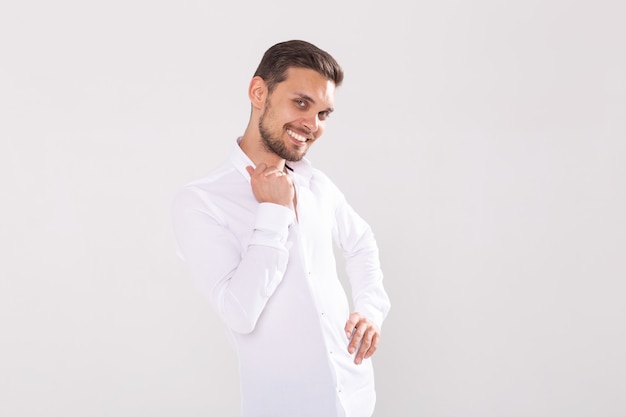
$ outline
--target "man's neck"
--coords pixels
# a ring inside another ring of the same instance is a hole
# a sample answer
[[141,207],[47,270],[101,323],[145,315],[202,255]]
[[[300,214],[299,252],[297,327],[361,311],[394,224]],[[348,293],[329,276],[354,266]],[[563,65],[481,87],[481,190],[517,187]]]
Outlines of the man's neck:
[[256,165],[264,163],[268,166],[274,166],[282,170],[284,169],[286,161],[274,153],[266,149],[260,138],[256,140],[250,136],[244,135],[239,143],[239,145],[242,150],[253,162]]

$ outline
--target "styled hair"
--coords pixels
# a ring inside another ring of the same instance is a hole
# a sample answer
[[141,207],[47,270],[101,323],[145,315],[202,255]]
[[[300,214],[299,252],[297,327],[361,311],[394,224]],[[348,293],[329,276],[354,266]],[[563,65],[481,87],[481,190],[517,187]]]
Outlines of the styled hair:
[[270,94],[278,83],[285,81],[287,74],[287,70],[293,67],[311,69],[317,72],[329,80],[334,82],[337,87],[341,85],[344,75],[343,70],[334,58],[327,52],[308,42],[300,40],[291,40],[276,44],[268,49],[263,56],[261,61],[254,75],[262,78],[265,82],[268,88]]

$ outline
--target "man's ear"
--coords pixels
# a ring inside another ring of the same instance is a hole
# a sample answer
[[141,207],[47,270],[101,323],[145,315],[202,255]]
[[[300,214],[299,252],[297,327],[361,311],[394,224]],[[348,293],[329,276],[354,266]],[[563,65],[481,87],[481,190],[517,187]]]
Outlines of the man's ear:
[[265,103],[267,96],[267,86],[264,80],[260,76],[256,76],[252,78],[250,83],[248,92],[251,103],[253,107],[258,109],[262,108]]

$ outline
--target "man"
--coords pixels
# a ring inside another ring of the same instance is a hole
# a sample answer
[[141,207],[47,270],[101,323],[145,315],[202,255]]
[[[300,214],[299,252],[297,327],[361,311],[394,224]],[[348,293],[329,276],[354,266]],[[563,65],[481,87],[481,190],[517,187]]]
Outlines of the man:
[[[379,343],[381,325],[389,310],[389,299],[383,287],[377,245],[369,226],[354,211],[334,184],[304,158],[309,147],[323,134],[327,120],[333,110],[335,90],[343,81],[343,71],[332,56],[308,42],[289,41],[276,44],[266,51],[248,88],[252,111],[247,128],[238,140],[229,159],[206,177],[186,185],[174,199],[173,220],[179,252],[188,264],[199,288],[225,324],[239,360],[242,412],[245,417],[367,417],[373,415],[375,391],[371,358]],[[333,248],[334,242],[344,252],[354,311],[350,312],[347,298],[337,274]]]

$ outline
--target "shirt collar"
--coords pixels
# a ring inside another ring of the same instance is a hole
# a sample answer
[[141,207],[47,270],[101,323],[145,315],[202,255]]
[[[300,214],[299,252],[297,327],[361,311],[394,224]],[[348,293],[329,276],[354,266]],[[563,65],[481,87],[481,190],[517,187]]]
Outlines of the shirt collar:
[[[231,153],[230,159],[237,170],[249,181],[250,177],[246,169],[246,166],[256,167],[254,163],[240,147],[239,143],[243,137],[238,137]],[[296,181],[303,181],[308,185],[311,179],[313,171],[310,161],[303,157],[300,161],[287,161],[286,164],[289,170],[293,175]]]
[[230,159],[237,171],[238,171],[250,182],[250,176],[246,170],[246,166],[250,166],[255,167],[255,165],[251,159],[246,155],[244,151],[240,148],[239,143],[243,137],[239,137],[236,142],[231,153]]

